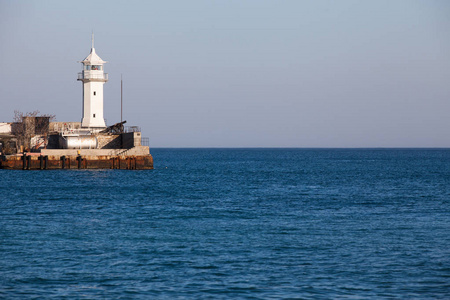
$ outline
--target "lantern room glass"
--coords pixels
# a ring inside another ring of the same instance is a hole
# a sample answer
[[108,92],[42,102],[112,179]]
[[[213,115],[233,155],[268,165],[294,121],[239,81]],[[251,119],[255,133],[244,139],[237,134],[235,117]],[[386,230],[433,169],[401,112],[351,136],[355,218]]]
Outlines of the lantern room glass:
[[102,66],[100,65],[85,65],[85,70],[97,70],[101,71],[102,70]]

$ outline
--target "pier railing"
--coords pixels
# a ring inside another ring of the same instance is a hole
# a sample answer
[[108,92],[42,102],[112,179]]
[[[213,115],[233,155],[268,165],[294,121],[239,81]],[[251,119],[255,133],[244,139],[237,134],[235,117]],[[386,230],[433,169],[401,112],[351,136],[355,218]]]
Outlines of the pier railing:
[[149,146],[149,138],[147,137],[142,137],[141,140],[141,146]]
[[141,128],[138,126],[124,126],[124,131],[125,133],[134,132],[141,132]]

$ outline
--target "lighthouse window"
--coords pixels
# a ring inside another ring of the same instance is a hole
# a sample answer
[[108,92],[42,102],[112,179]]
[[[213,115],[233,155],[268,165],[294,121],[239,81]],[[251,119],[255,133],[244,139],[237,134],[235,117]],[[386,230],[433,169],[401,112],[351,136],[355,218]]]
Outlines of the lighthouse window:
[[93,114],[94,119],[95,118],[95,114]]
[[94,97],[96,95],[96,91],[94,91],[93,93]]
[[102,70],[102,66],[100,65],[85,65],[85,70]]

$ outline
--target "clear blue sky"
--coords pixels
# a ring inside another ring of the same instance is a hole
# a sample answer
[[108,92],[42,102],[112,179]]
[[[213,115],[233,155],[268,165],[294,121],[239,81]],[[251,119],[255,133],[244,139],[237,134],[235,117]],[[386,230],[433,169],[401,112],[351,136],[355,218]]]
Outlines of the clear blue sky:
[[139,125],[149,138],[151,147],[450,147],[450,0],[306,1],[225,0],[183,1],[0,1],[0,121],[12,121],[14,110],[28,111],[39,110],[43,113],[56,114],[58,121],[81,121],[82,87],[75,79],[82,66],[78,62],[90,54],[91,30],[95,31],[95,47],[100,57],[109,62],[105,67],[111,79],[105,86],[105,117],[109,125],[120,121],[120,73],[124,79],[124,117],[130,125]]

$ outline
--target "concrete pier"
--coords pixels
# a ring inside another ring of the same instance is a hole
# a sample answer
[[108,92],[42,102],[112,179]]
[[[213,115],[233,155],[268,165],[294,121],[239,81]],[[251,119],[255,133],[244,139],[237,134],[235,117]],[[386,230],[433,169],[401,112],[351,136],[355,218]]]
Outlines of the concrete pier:
[[104,155],[82,155],[81,153],[78,155],[36,155],[36,153],[26,153],[23,155],[18,155],[0,156],[0,169],[33,170],[67,169],[116,169],[139,170],[153,169],[153,159],[151,155]]

